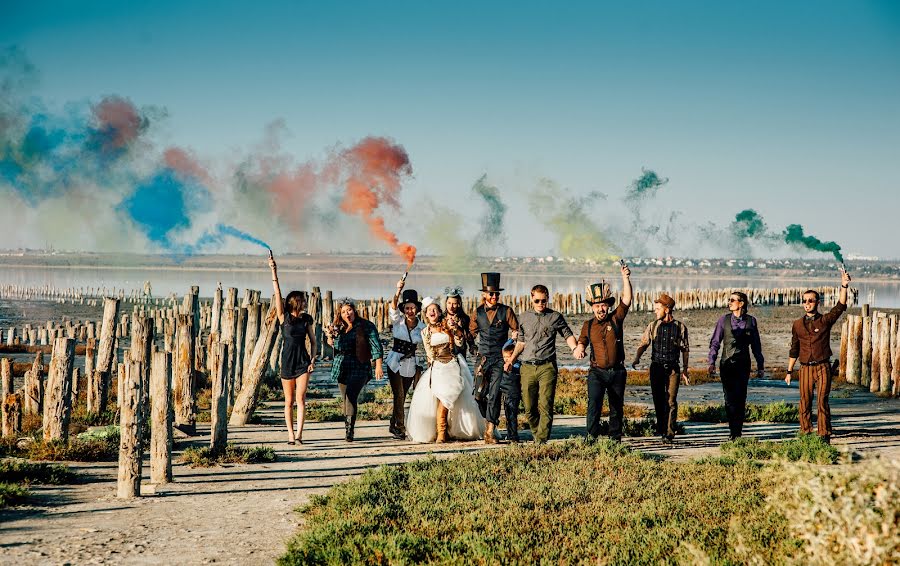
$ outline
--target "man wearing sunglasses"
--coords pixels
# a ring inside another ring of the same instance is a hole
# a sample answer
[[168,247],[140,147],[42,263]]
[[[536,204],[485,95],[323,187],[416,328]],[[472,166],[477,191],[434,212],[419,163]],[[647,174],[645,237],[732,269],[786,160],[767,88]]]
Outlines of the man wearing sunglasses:
[[764,360],[757,320],[747,312],[749,307],[749,298],[744,292],[736,291],[730,295],[728,304],[729,312],[718,320],[710,341],[708,360],[710,377],[715,374],[715,363],[721,348],[722,353],[719,368],[720,378],[723,390],[731,440],[741,437],[745,416],[748,386],[751,370],[751,350],[757,364],[757,377],[762,377],[764,373]]
[[570,349],[574,352],[577,345],[574,335],[561,313],[549,308],[549,291],[547,287],[539,284],[534,286],[531,291],[532,309],[520,314],[520,330],[515,349],[505,368],[508,372],[521,355],[521,377],[522,395],[525,411],[535,443],[545,443],[551,434],[556,383],[558,374],[556,356],[556,338],[557,334],[563,337]]
[[847,307],[848,290],[851,279],[849,273],[841,269],[841,288],[838,302],[828,313],[823,315],[818,312],[820,297],[818,291],[808,290],[803,295],[803,304],[805,315],[792,324],[792,339],[785,383],[790,384],[795,364],[799,361],[801,367],[799,373],[800,397],[799,415],[801,434],[812,434],[811,407],[814,389],[818,389],[817,406],[817,434],[829,443],[832,432],[829,398],[832,376],[830,339],[832,327]]
[[512,332],[514,337],[519,328],[519,322],[512,308],[499,302],[500,294],[503,290],[500,286],[500,273],[482,273],[482,302],[471,319],[469,329],[471,334],[476,341],[478,361],[476,365],[474,394],[480,410],[487,422],[484,439],[489,444],[496,443],[495,430],[499,422],[502,396],[501,386],[504,366],[502,351],[504,345]]

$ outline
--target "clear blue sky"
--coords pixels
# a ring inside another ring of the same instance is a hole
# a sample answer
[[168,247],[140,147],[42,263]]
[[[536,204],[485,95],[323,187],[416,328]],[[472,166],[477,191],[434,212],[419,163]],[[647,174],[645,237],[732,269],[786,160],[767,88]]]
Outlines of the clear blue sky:
[[282,118],[292,133],[285,146],[299,159],[314,157],[336,143],[351,143],[367,135],[391,136],[408,150],[416,176],[407,188],[409,206],[430,199],[449,203],[485,172],[511,204],[510,231],[512,252],[543,251],[545,234],[531,229],[525,194],[539,177],[549,177],[580,195],[598,189],[615,201],[644,165],[671,179],[655,206],[683,211],[685,222],[728,221],[742,208],[755,208],[774,229],[799,222],[818,238],[839,241],[846,251],[898,258],[896,218],[900,203],[900,3],[859,1],[751,2],[220,2],[1,1],[0,46],[20,45],[41,72],[35,94],[55,106],[116,93],[141,105],[155,104],[169,111],[162,137],[206,156],[225,156],[258,141],[266,124]]

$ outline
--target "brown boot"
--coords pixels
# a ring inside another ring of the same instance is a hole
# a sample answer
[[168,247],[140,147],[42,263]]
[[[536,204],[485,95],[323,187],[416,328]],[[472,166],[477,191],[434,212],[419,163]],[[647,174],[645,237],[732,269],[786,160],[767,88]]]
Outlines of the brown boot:
[[437,410],[437,422],[436,420],[437,434],[436,443],[445,443],[448,441],[447,430],[448,408],[439,402]]
[[484,436],[484,440],[486,444],[496,444],[497,441],[494,434],[495,426],[492,422],[487,422],[486,428]]

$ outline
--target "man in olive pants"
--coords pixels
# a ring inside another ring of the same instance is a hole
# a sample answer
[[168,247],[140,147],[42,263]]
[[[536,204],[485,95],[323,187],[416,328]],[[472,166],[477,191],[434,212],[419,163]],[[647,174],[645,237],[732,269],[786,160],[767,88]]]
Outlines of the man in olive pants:
[[522,394],[525,410],[535,443],[543,443],[547,441],[551,432],[553,417],[553,408],[557,378],[556,345],[556,334],[562,336],[570,348],[574,351],[577,345],[573,334],[562,314],[549,308],[549,290],[543,285],[535,285],[530,292],[533,309],[525,312],[519,317],[519,331],[516,347],[511,357],[505,362],[504,371],[509,371],[521,355],[521,376]]

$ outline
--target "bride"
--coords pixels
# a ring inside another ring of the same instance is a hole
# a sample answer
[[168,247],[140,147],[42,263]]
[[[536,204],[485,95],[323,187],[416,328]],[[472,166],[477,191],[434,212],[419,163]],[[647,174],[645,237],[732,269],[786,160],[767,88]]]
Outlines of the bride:
[[463,356],[457,352],[464,341],[462,329],[446,319],[439,304],[429,296],[422,303],[427,327],[421,332],[429,366],[415,387],[407,421],[407,431],[410,439],[415,442],[428,443],[433,442],[442,443],[451,438],[461,440],[473,440],[481,438],[484,433],[484,423],[473,395],[473,378]]

